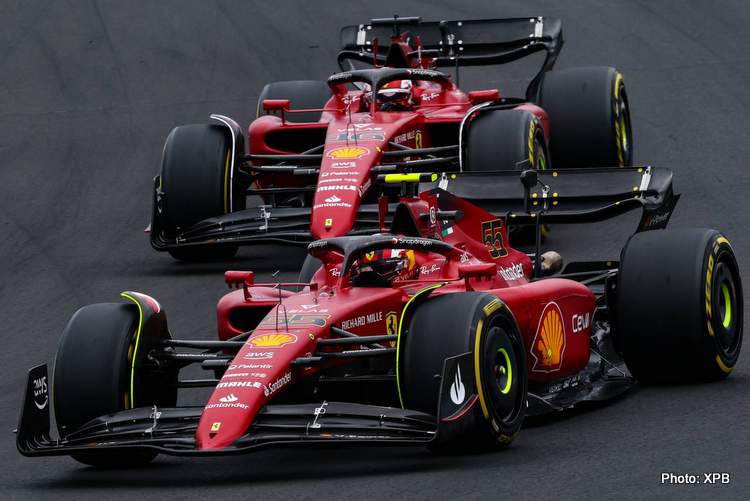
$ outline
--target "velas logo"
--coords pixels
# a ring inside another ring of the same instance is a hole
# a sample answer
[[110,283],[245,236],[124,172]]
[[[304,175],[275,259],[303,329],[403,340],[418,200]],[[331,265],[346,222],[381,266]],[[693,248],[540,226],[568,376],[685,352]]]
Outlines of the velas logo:
[[460,365],[457,364],[456,369],[455,377],[453,382],[450,388],[450,396],[451,400],[454,404],[459,405],[464,402],[465,398],[465,387],[461,380],[461,376]]
[[260,348],[278,348],[296,342],[298,338],[296,335],[288,333],[277,333],[275,334],[266,334],[251,338],[248,342],[253,346]]
[[370,153],[369,149],[365,147],[340,147],[332,150],[327,153],[327,157],[334,159],[358,159]]
[[562,364],[566,342],[565,335],[565,329],[560,308],[555,302],[550,302],[544,308],[532,345],[531,353],[534,359],[534,364],[531,371],[542,372],[551,372],[559,370]]

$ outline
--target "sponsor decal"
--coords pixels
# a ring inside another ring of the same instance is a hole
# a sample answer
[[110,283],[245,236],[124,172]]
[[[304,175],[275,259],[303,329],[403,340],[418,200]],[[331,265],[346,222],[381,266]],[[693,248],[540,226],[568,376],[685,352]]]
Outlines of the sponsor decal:
[[383,128],[370,123],[352,123],[348,124],[347,128],[338,128],[336,132],[347,132],[352,127],[358,131],[382,131]]
[[333,195],[332,196],[325,199],[325,202],[328,203],[337,203],[342,201],[343,200],[338,197],[339,196]]
[[463,263],[469,262],[471,259],[468,253],[465,252],[461,254],[460,258],[460,262]]
[[323,186],[319,186],[316,191],[358,191],[357,186],[353,185],[327,185]]
[[430,206],[429,212],[429,216],[430,224],[432,225],[436,224],[437,220],[436,215],[436,209],[434,206]]
[[441,92],[432,92],[428,93],[422,94],[421,99],[422,102],[427,102],[431,101],[440,96]]
[[264,393],[265,396],[269,396],[276,392],[290,382],[291,382],[292,376],[290,371],[287,371],[285,374],[275,381],[271,383],[267,386],[263,385]]
[[401,237],[397,237],[392,240],[393,244],[397,245],[414,246],[423,246],[427,247],[432,245],[432,241],[426,239],[408,238]]
[[241,369],[241,370],[254,369],[271,369],[273,366],[269,364],[233,364],[229,366],[228,370]]
[[32,389],[34,404],[39,410],[43,410],[47,407],[49,400],[48,394],[47,375],[37,378],[32,381]]
[[217,389],[224,388],[261,388],[262,384],[257,381],[231,381],[227,382],[220,382],[216,387]]
[[498,267],[498,274],[502,276],[506,281],[511,281],[518,280],[524,277],[523,268],[520,263],[515,263],[508,267]]
[[232,393],[218,399],[220,403],[214,403],[206,405],[205,409],[224,408],[237,408],[245,410],[248,409],[248,405],[238,402],[238,397]]
[[[417,134],[420,131],[414,130],[403,133],[395,137],[393,141],[398,144],[400,144],[416,138]],[[421,132],[420,134],[420,143],[421,141]]]
[[328,152],[327,155],[329,158],[336,159],[358,159],[370,153],[369,148],[359,146],[355,147],[342,147],[336,148]]
[[298,340],[296,335],[288,333],[277,333],[275,334],[264,334],[259,336],[253,337],[248,340],[248,343],[255,347],[262,348],[279,348],[295,342]]
[[[385,322],[386,326],[386,335],[398,335],[398,314],[394,311],[390,311],[386,316]],[[391,347],[396,347],[397,341],[391,341],[390,344]]]
[[[279,320],[289,325],[313,325],[321,327],[325,326],[330,315],[318,313],[297,313],[288,316],[288,318],[284,319],[280,318]],[[276,325],[276,320],[275,316],[268,316],[258,326],[271,325]],[[318,297],[324,297],[321,292]]]
[[443,230],[442,228],[441,235],[442,237],[446,237],[454,233],[454,229],[452,225],[450,226],[443,226]]
[[495,259],[506,256],[508,253],[505,247],[502,231],[503,225],[501,218],[490,221],[481,222],[481,230],[483,242],[487,248],[492,258]]
[[367,179],[363,185],[359,188],[359,193],[360,197],[364,195],[370,187],[371,185],[371,179]]
[[313,421],[308,426],[313,429],[317,429],[321,428],[321,424],[317,422],[319,418],[326,413],[326,406],[328,405],[327,401],[323,401],[319,407],[314,408],[313,413],[314,417]]
[[333,266],[329,268],[329,272],[332,277],[339,277],[341,273],[340,270],[341,269],[337,266]]
[[382,132],[366,131],[368,132],[351,132],[347,133],[345,132],[337,134],[335,141],[385,141],[385,134]]
[[327,218],[326,220],[325,218],[324,225],[327,227],[331,227],[333,223],[333,218]]
[[[334,176],[358,176],[360,172],[354,171],[339,171],[335,172],[322,172],[319,177],[324,178]],[[336,166],[335,162],[332,166]],[[333,167],[336,168],[340,168],[338,167]],[[346,168],[348,167],[344,167],[342,168]]]
[[433,263],[432,265],[428,266],[420,266],[419,270],[420,274],[425,275],[427,275],[435,272],[440,270],[442,268],[436,264]]
[[221,422],[216,422],[212,423],[210,430],[211,433],[216,433],[220,430],[221,426]]
[[[349,161],[350,162],[331,162],[330,166],[335,169],[350,168],[355,168],[357,163],[353,162]],[[355,171],[353,175],[357,174]]]
[[548,302],[544,309],[532,344],[531,354],[534,359],[532,371],[541,372],[551,372],[559,370],[562,365],[563,357],[566,343],[564,326],[562,313],[558,305],[554,302]]
[[271,352],[246,352],[243,358],[250,360],[271,359],[273,358],[274,354]]
[[329,203],[317,204],[313,206],[313,209],[326,208],[342,207],[347,208],[351,208],[352,206],[350,203],[340,202],[336,203]]
[[434,78],[438,77],[442,74],[436,71],[423,69],[411,69],[409,72],[411,76],[420,77],[418,76],[423,76],[427,78]]
[[267,377],[267,373],[254,372],[250,373],[225,373],[222,378],[224,379],[227,378],[248,377],[257,378],[263,379]]
[[590,326],[590,313],[586,313],[584,314],[574,314],[572,317],[572,329],[575,334],[589,328]]
[[383,312],[376,312],[365,315],[359,316],[355,318],[343,321],[342,322],[342,329],[346,330],[382,321],[384,317]]
[[456,365],[456,372],[453,383],[451,384],[450,391],[450,396],[451,400],[454,404],[459,405],[463,403],[465,399],[465,387],[461,380],[461,376],[460,365]]

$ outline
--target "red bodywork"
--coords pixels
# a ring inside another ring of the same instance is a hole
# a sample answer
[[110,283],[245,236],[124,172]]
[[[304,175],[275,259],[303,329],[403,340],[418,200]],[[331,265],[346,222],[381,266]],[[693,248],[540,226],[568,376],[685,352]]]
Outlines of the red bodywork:
[[[498,101],[501,93],[496,89],[463,92],[450,80],[436,82],[417,79],[419,68],[429,68],[432,61],[428,58],[417,59],[413,56],[415,49],[403,42],[403,37],[393,41],[392,51],[396,47],[403,51],[403,57],[415,70],[412,109],[407,111],[379,111],[375,105],[365,100],[366,90],[349,91],[344,84],[332,85],[332,96],[323,109],[319,123],[296,123],[288,121],[295,111],[311,111],[307,110],[294,110],[294,104],[281,100],[267,100],[265,109],[280,114],[262,116],[251,123],[248,129],[249,146],[251,154],[298,154],[321,143],[325,144],[314,196],[311,202],[312,210],[310,228],[313,239],[327,238],[346,235],[353,227],[359,206],[371,191],[374,181],[372,167],[381,163],[382,153],[394,149],[389,142],[412,148],[424,148],[458,143],[459,127],[464,119],[471,120],[473,116],[465,117],[470,109],[477,104]],[[260,177],[254,181],[258,187],[298,187],[307,184],[304,176],[277,175]],[[538,118],[546,143],[549,139],[549,120],[546,112],[531,102],[515,106],[514,111],[531,112]],[[292,109],[280,109],[286,102]]]
[[[331,325],[362,336],[400,333],[402,316],[408,314],[409,300],[421,291],[433,287],[432,295],[459,293],[469,290],[484,291],[496,295],[512,312],[526,347],[529,379],[533,381],[549,381],[580,372],[589,360],[591,323],[596,305],[594,294],[581,283],[565,279],[529,280],[533,265],[527,255],[509,247],[504,222],[489,213],[440,189],[401,202],[418,224],[420,236],[444,240],[456,248],[450,256],[413,250],[413,266],[389,287],[352,287],[349,272],[341,273],[342,256],[334,251],[320,257],[324,264],[302,292],[294,293],[272,286],[253,285],[251,277],[244,280],[243,289],[226,294],[218,303],[218,334],[221,339],[227,339],[254,328],[253,334],[236,356],[208,401],[196,433],[198,449],[219,449],[228,446],[245,433],[260,409],[281,391],[335,362],[319,367],[294,367],[293,360],[321,351],[317,340],[331,338]],[[438,212],[438,203],[441,210],[461,210],[464,217],[453,223],[429,216]],[[435,332],[436,343],[447,333]]]

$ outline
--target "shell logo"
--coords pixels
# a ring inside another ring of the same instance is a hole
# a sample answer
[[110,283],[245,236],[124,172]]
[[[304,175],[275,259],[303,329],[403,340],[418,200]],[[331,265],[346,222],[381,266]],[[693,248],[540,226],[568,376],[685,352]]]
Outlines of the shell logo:
[[262,335],[252,338],[248,341],[252,346],[260,348],[279,348],[297,341],[297,335],[286,333],[277,333],[275,334],[268,334]]
[[562,364],[563,357],[566,343],[564,325],[560,308],[555,302],[550,302],[544,308],[532,345],[531,353],[534,359],[534,364],[531,371],[542,372],[551,372],[559,370]]
[[328,152],[327,155],[329,158],[336,159],[358,159],[370,153],[369,149],[365,147],[361,147],[342,147],[336,148]]

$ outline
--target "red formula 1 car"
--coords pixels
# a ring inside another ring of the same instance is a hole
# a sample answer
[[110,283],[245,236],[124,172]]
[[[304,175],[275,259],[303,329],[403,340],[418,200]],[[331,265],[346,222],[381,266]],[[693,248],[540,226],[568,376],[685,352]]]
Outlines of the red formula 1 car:
[[[308,245],[309,253],[322,263],[308,284],[256,284],[252,272],[227,271],[227,284],[239,287],[218,302],[218,340],[172,340],[160,303],[143,293],[123,292],[124,302],[89,305],[75,313],[64,332],[56,358],[51,402],[46,364],[30,369],[16,445],[24,455],[69,455],[93,466],[148,462],[158,454],[199,455],[241,453],[272,445],[323,443],[419,444],[440,450],[497,448],[514,440],[525,416],[567,408],[580,402],[602,400],[621,394],[635,383],[704,381],[725,378],[738,360],[743,330],[743,293],[737,264],[729,240],[717,231],[701,229],[662,230],[675,203],[669,170],[654,168],[625,168],[596,171],[523,172],[518,184],[518,173],[492,174],[523,190],[522,203],[528,210],[515,216],[536,221],[537,236],[545,217],[560,222],[612,215],[637,206],[645,209],[639,230],[624,246],[620,262],[571,263],[563,270],[554,253],[527,255],[507,245],[507,222],[437,186],[416,195],[410,176],[379,175],[377,184],[396,182],[403,191],[389,227],[371,236],[346,236],[318,240]],[[198,386],[213,389],[204,406],[177,406],[177,392]],[[568,192],[577,205],[586,200],[590,209],[544,214],[556,201],[565,206],[566,198],[544,197],[552,190]],[[591,177],[611,187],[588,198],[574,190]],[[180,370],[195,363],[210,375],[203,379],[180,378]],[[50,407],[54,407],[59,438],[50,438]],[[478,192],[486,180],[466,174]],[[378,220],[384,225],[388,208],[382,204]],[[300,293],[283,289],[303,285]]]
[[[563,44],[560,20],[537,17],[516,19],[423,22],[418,18],[391,18],[343,28],[338,62],[344,72],[332,75],[327,81],[287,81],[267,84],[259,97],[258,118],[251,123],[245,135],[234,119],[212,114],[217,123],[181,126],[172,131],[165,144],[160,175],[154,181],[151,246],[185,260],[226,258],[236,253],[238,245],[254,243],[304,243],[321,238],[368,234],[377,230],[377,198],[385,194],[394,203],[399,191],[384,189],[373,181],[380,174],[419,171],[463,172],[580,167],[632,166],[632,138],[627,96],[622,75],[612,67],[590,67],[551,71]],[[510,97],[493,88],[466,92],[458,87],[460,68],[467,66],[506,64],[537,53],[545,58],[522,97]],[[448,68],[455,73],[450,76],[437,69]]]

